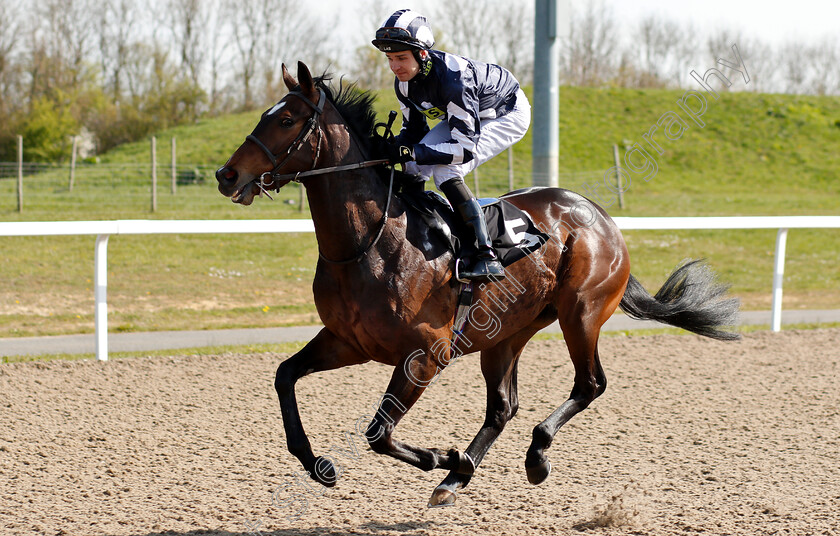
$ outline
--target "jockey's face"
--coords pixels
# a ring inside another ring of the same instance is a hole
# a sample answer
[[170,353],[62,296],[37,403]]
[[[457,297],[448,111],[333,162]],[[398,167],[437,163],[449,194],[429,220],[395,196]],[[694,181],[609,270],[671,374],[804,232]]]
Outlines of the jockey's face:
[[416,76],[420,68],[419,64],[411,51],[402,51],[398,52],[389,52],[385,53],[389,62],[389,67],[400,82],[407,82]]

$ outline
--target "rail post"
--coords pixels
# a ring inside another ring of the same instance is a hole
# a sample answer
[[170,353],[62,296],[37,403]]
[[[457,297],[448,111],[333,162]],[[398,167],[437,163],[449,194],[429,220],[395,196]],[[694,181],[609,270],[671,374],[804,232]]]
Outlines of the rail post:
[[771,330],[778,333],[781,329],[782,303],[783,280],[786,249],[786,241],[788,232],[788,228],[780,228],[777,233],[774,262],[774,270],[772,296],[771,325]]
[[96,361],[108,361],[108,334],[107,311],[107,248],[109,235],[97,235],[95,247],[95,272],[94,276],[95,320]]

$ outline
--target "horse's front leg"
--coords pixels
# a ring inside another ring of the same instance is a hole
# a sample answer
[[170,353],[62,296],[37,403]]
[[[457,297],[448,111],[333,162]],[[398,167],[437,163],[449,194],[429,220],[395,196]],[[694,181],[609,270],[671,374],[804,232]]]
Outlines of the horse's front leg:
[[426,471],[443,468],[471,475],[476,468],[469,456],[454,449],[447,451],[417,447],[395,440],[392,433],[399,422],[415,403],[428,385],[432,383],[438,371],[437,363],[425,355],[413,354],[396,366],[390,382],[376,415],[371,422],[365,434],[371,447],[375,452],[391,456]]
[[275,379],[275,388],[279,398],[288,449],[298,459],[312,478],[325,486],[333,487],[338,479],[333,464],[326,459],[314,455],[300,419],[294,388],[297,380],[311,373],[334,369],[370,361],[326,329],[322,329],[315,338],[297,353],[279,365]]

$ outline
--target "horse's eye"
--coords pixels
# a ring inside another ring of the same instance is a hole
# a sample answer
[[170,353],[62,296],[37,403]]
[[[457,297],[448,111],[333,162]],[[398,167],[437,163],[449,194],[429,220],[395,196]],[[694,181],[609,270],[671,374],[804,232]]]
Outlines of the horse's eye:
[[285,118],[281,120],[281,126],[285,128],[289,128],[293,126],[294,125],[294,121],[289,118]]

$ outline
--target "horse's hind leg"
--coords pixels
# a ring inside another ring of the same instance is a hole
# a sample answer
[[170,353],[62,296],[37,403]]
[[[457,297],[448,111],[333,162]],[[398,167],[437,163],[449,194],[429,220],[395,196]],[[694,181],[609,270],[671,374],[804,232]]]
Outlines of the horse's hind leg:
[[560,317],[560,322],[575,370],[574,386],[568,399],[545,420],[534,428],[532,441],[527,453],[525,463],[528,480],[533,484],[539,484],[547,478],[551,469],[551,465],[544,451],[549,448],[555,435],[564,424],[585,408],[606,389],[606,378],[599,359],[597,344],[601,326],[604,320],[599,319],[600,315],[591,310],[586,311],[587,307],[579,305],[567,314]]
[[[508,421],[516,414],[519,406],[517,387],[517,374],[518,360],[526,343],[534,333],[530,332],[513,341],[509,339],[481,353],[481,368],[486,382],[487,396],[486,415],[483,425],[465,452],[477,467],[503,430]],[[429,501],[429,507],[449,506],[454,505],[457,491],[469,483],[472,476],[453,470],[434,491]]]

